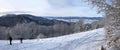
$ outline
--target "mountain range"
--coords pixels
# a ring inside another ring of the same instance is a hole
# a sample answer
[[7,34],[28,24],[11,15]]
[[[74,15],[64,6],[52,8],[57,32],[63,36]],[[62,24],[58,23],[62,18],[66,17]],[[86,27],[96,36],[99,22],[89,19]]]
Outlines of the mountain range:
[[67,24],[71,24],[68,22],[57,20],[53,19],[55,20],[52,20],[38,16],[36,16],[28,14],[21,14],[17,15],[13,14],[6,14],[8,15],[4,15],[0,17],[0,26],[10,27],[14,26],[18,23],[25,23],[34,22],[39,25],[43,25],[48,26],[61,23]]
[[71,23],[67,21],[71,21],[75,22],[81,19],[88,21],[86,22],[93,21],[100,20],[103,18],[101,17],[70,17],[72,16],[68,17],[60,17],[46,16],[36,16],[28,14],[17,14],[19,15],[13,14],[6,14],[8,15],[4,15],[0,17],[0,26],[10,27],[14,26],[18,23],[25,23],[34,22],[39,25],[43,25],[48,26],[62,23],[70,25],[69,24]]

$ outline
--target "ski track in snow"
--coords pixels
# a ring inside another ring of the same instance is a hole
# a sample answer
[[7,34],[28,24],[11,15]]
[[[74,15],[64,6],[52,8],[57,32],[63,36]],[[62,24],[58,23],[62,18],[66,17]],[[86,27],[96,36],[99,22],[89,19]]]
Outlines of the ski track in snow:
[[13,41],[13,45],[9,45],[9,41],[7,40],[0,40],[0,50],[93,50],[102,45],[103,41],[99,41],[99,40],[103,40],[104,38],[104,28],[100,28],[100,29],[93,30],[85,32],[77,33],[69,35],[62,36],[58,37],[51,38],[41,39],[25,40],[24,40],[22,44],[20,44],[19,40],[15,40]]

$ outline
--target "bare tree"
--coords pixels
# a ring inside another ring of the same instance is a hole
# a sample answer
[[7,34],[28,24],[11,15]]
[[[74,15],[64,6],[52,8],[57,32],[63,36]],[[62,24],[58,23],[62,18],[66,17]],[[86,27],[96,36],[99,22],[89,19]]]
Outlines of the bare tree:
[[30,22],[32,23],[26,23],[18,24],[15,26],[11,28],[10,27],[10,32],[12,35],[14,39],[21,39],[19,38],[24,39],[22,38],[26,39],[31,38],[36,38],[39,33],[37,32],[38,30],[37,31],[38,27],[34,22]]
[[7,37],[8,34],[7,29],[8,28],[0,26],[0,39],[8,39],[8,35]]
[[85,31],[92,30],[92,27],[91,23],[87,23],[83,25],[83,30]]
[[106,50],[120,50],[120,21],[119,23],[120,19],[120,0],[88,0],[89,2],[90,3],[91,3],[96,6],[98,7],[98,12],[102,12],[104,15],[102,16],[105,16],[105,20],[106,24],[105,22],[106,36],[106,40],[107,38],[106,43]]
[[75,32],[79,32],[83,31],[83,26],[84,22],[83,19],[80,19],[79,21],[75,23],[75,27],[74,30]]
[[95,29],[104,27],[104,21],[100,20],[99,21],[95,21],[91,23],[92,27],[92,29]]

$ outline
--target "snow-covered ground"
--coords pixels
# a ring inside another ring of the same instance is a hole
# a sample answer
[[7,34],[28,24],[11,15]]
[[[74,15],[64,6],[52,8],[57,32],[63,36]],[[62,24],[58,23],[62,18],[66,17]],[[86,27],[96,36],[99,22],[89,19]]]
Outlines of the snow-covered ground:
[[62,36],[58,37],[51,38],[41,39],[25,40],[24,40],[22,44],[20,44],[19,40],[15,40],[13,41],[13,45],[9,45],[9,41],[5,40],[0,40],[0,50],[95,50],[96,49],[97,50],[98,48],[99,47],[103,44],[104,40],[104,28],[99,28],[101,29],[98,29],[90,31],[78,33],[73,34],[69,35]]

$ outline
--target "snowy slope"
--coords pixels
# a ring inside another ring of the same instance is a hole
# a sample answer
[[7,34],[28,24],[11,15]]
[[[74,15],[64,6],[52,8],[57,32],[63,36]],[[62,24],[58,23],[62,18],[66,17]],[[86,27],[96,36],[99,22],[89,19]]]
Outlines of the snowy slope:
[[50,38],[42,39],[27,40],[26,41],[25,39],[23,44],[19,44],[21,43],[17,40],[14,40],[13,43],[12,47],[11,44],[10,46],[7,40],[0,40],[0,50],[93,50],[100,46],[101,45],[102,45],[104,37],[104,30],[105,29],[101,28],[99,29],[98,29],[90,31],[78,33],[73,34],[69,35],[67,35],[59,37]]

